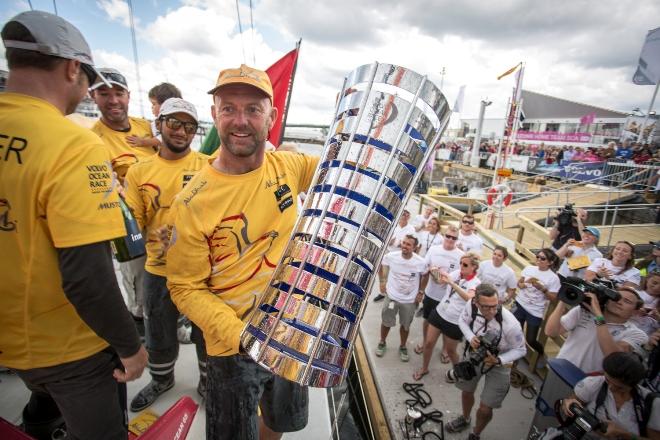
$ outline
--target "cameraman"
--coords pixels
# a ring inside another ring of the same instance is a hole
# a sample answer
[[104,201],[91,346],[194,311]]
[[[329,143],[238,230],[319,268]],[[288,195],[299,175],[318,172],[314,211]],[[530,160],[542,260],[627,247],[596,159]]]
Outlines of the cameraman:
[[578,241],[582,240],[581,232],[585,228],[584,224],[587,218],[587,211],[581,208],[577,208],[574,212],[572,205],[568,205],[560,210],[557,216],[553,219],[554,223],[549,232],[549,236],[553,241],[552,246],[553,250],[557,251],[571,238]]
[[[487,333],[496,334],[497,354],[488,353],[482,365],[476,367],[476,376],[470,381],[459,381],[455,384],[462,392],[462,415],[446,424],[447,432],[457,432],[469,428],[471,421],[470,415],[475,400],[474,393],[482,376],[486,377],[480,403],[476,415],[476,423],[468,438],[470,440],[478,440],[481,433],[492,418],[494,408],[500,408],[510,386],[510,368],[505,366],[523,357],[527,353],[522,330],[519,323],[510,311],[500,306],[496,288],[489,284],[480,284],[476,289],[474,298],[467,303],[459,319],[459,326],[471,350],[476,350],[481,343],[479,337]],[[468,359],[467,352],[468,348],[467,344],[463,359]]]
[[565,414],[574,416],[570,409],[571,404],[575,403],[582,407],[606,424],[606,432],[599,434],[592,432],[587,434],[584,438],[609,438],[641,440],[646,439],[660,439],[660,402],[657,398],[649,397],[649,391],[638,385],[645,376],[645,370],[643,366],[635,356],[629,353],[616,352],[610,354],[603,360],[602,367],[605,375],[599,376],[590,376],[577,383],[572,396],[562,401],[562,409]]
[[557,357],[571,362],[586,373],[601,371],[602,363],[604,357],[614,352],[622,352],[639,351],[640,347],[647,342],[647,335],[633,324],[630,319],[643,303],[633,287],[622,285],[617,290],[620,295],[619,301],[607,301],[603,311],[597,297],[594,293],[586,292],[589,303],[585,302],[567,312],[566,304],[560,301],[546,322],[545,330],[546,336],[553,337],[568,333]]

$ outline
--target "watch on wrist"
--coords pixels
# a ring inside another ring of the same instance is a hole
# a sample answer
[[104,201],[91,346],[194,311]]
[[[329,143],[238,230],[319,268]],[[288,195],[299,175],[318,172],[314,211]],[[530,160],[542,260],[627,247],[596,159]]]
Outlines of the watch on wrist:
[[601,316],[597,316],[594,318],[594,322],[596,325],[597,326],[601,326],[605,324],[606,323],[604,318],[601,314]]

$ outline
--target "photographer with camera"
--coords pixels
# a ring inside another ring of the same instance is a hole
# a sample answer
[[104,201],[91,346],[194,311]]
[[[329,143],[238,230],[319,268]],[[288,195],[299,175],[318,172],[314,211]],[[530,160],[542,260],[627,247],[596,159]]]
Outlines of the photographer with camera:
[[[638,351],[647,341],[647,335],[629,320],[643,304],[634,287],[623,285],[613,292],[619,299],[608,299],[612,294],[612,290],[587,283],[581,304],[567,312],[566,297],[562,295],[566,282],[563,282],[556,308],[547,319],[545,330],[546,336],[553,337],[568,334],[556,358],[567,359],[586,373],[601,372],[603,358],[614,352],[625,352]],[[597,296],[596,291],[602,292]]]
[[525,343],[520,325],[512,313],[499,305],[497,290],[491,284],[480,284],[476,289],[474,298],[466,304],[459,318],[459,327],[467,342],[462,362],[458,363],[448,374],[457,376],[456,387],[462,390],[462,415],[444,425],[449,433],[461,431],[469,427],[471,422],[471,413],[475,400],[474,393],[481,378],[485,376],[485,383],[481,394],[479,407],[476,413],[476,423],[468,439],[478,440],[480,435],[492,418],[494,408],[500,408],[510,388],[510,369],[507,365],[523,357],[526,353]]
[[564,208],[560,209],[557,216],[553,219],[554,223],[549,233],[550,237],[553,241],[552,246],[553,250],[558,250],[570,239],[581,241],[582,237],[581,231],[583,231],[587,216],[587,211],[581,208],[574,209],[574,204],[566,204]]
[[[609,438],[638,440],[647,439],[660,439],[660,402],[656,396],[639,385],[645,375],[645,368],[635,356],[629,353],[615,352],[606,356],[602,363],[603,375],[586,377],[575,385],[573,396],[562,400],[562,411],[574,419],[562,429],[564,438],[583,438],[592,439]],[[585,428],[596,421],[600,421],[604,430],[587,432]]]

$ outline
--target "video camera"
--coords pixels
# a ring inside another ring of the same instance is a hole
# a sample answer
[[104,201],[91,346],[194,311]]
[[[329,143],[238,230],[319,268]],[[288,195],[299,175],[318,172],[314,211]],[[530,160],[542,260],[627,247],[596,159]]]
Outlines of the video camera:
[[590,300],[585,295],[586,292],[591,292],[595,294],[602,309],[607,301],[618,301],[622,296],[615,290],[616,285],[613,281],[596,279],[592,283],[581,278],[573,277],[564,277],[560,274],[561,287],[558,293],[558,299],[568,305],[574,306],[580,304],[589,304]]
[[560,210],[558,215],[554,218],[557,220],[559,227],[564,227],[568,226],[572,224],[573,218],[577,217],[577,213],[574,209],[574,203],[568,203]]
[[475,350],[470,350],[468,359],[458,363],[446,373],[447,377],[454,381],[461,380],[468,381],[472,379],[477,375],[476,368],[481,365],[489,353],[495,356],[498,354],[499,335],[489,332],[478,337],[481,345]]

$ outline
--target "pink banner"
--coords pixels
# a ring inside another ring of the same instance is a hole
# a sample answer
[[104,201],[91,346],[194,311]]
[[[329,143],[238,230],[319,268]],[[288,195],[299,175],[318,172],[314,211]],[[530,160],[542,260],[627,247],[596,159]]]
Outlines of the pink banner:
[[588,133],[568,133],[546,132],[536,132],[518,131],[516,137],[519,140],[542,141],[570,142],[589,143],[591,139],[592,135]]

